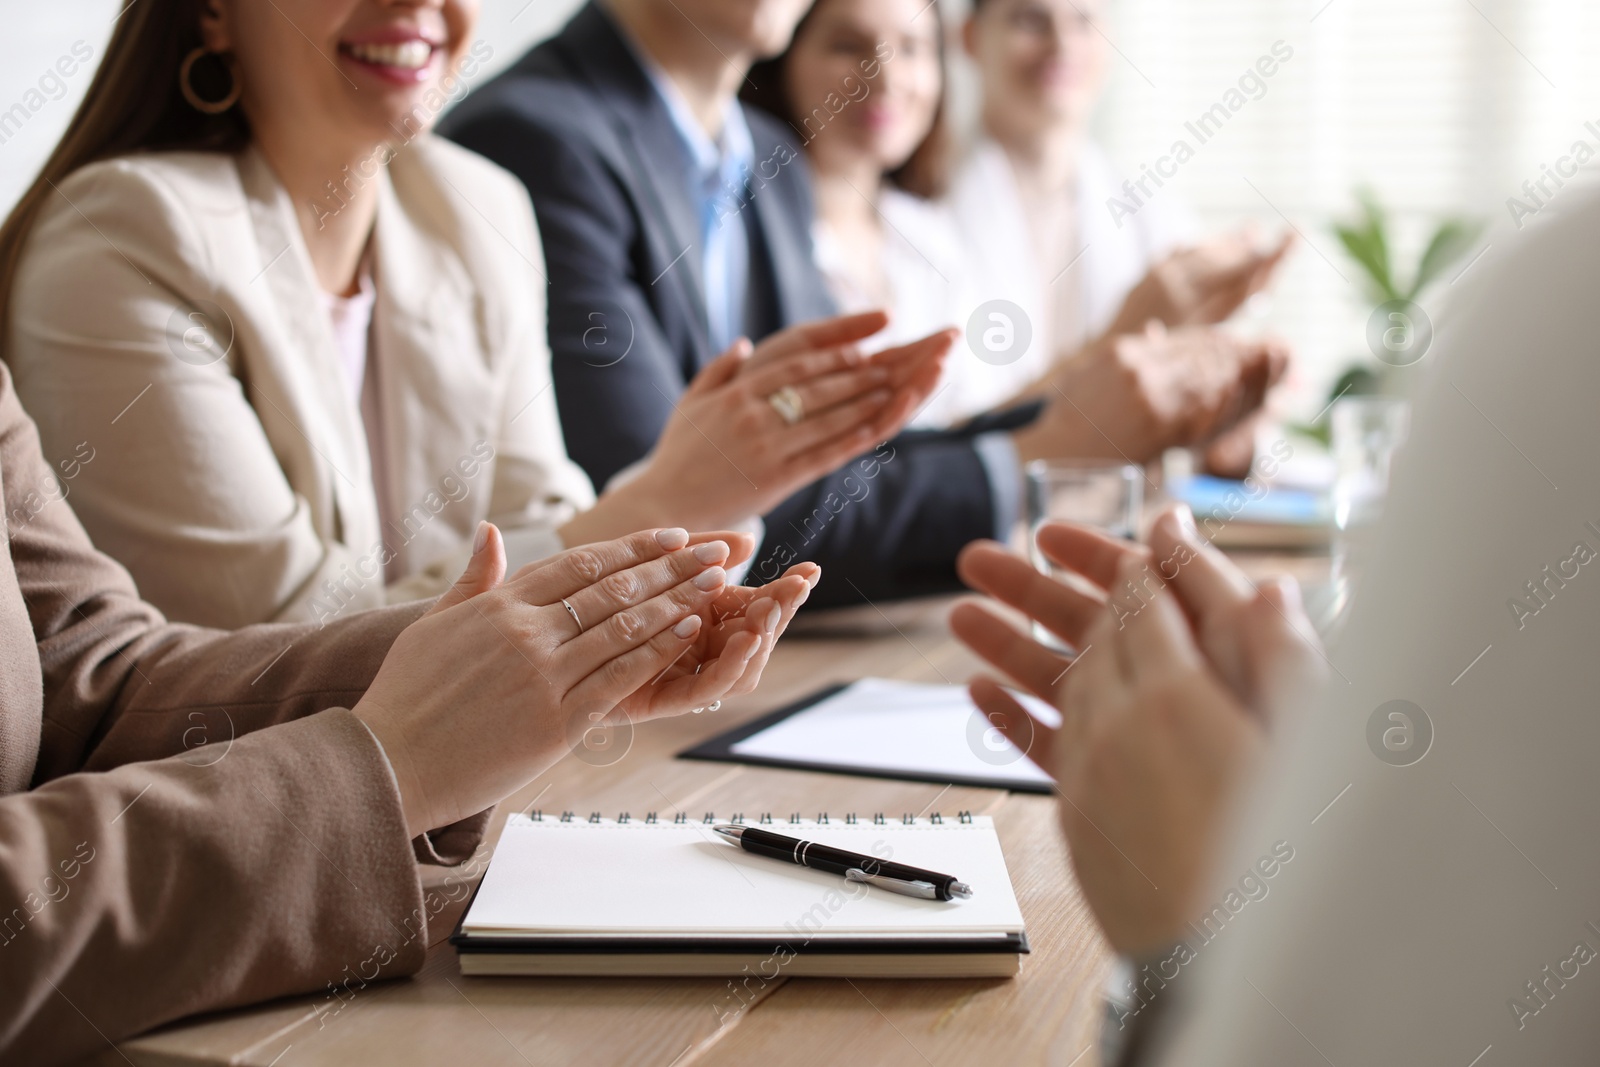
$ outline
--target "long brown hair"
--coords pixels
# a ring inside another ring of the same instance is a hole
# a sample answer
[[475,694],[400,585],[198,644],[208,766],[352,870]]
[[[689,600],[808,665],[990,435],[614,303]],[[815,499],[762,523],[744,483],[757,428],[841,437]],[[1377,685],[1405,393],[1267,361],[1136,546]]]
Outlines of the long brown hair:
[[[120,17],[85,96],[62,137],[39,174],[0,228],[0,347],[4,343],[17,268],[30,231],[58,184],[77,169],[98,161],[142,150],[194,150],[239,151],[252,137],[241,108],[237,106],[219,116],[202,113],[186,102],[178,82],[184,57],[201,45],[200,21],[205,0],[137,0]],[[212,56],[195,63],[191,85],[205,99],[220,99],[229,92],[230,75],[222,59]]]
[[[945,106],[948,84],[944,26],[937,2],[924,9],[935,18],[935,40],[941,75],[941,87],[933,124],[906,162],[886,176],[890,183],[907,192],[929,199],[942,195],[949,182],[952,146]],[[742,100],[765,110],[789,124],[804,140],[807,135],[802,118],[787,89],[787,68],[794,49],[794,43],[806,29],[823,0],[818,0],[797,25],[788,48],[781,55],[755,64],[747,75],[740,93]]]

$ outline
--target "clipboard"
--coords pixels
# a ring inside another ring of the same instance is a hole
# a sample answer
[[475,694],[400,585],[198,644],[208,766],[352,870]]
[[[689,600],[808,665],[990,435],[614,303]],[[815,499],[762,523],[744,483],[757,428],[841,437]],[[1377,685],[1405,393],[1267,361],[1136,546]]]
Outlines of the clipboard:
[[[1000,741],[961,687],[917,685],[867,678],[858,682],[830,686],[678,753],[681,758],[939,784],[950,784],[1044,795],[1054,792],[1053,782],[1018,749]],[[931,747],[925,734],[917,737],[932,758],[925,763],[902,753],[892,739],[923,725],[914,708],[920,699],[928,702],[927,728],[938,733]],[[817,721],[805,724],[809,743],[801,743],[791,752],[782,751],[808,713]],[[818,749],[853,753],[849,759],[818,758]],[[874,703],[897,705],[876,722]],[[860,699],[855,706],[837,704],[855,688]],[[957,721],[958,694],[968,710],[967,716]],[[1032,709],[1047,707],[1028,698]],[[784,734],[768,734],[778,727]]]

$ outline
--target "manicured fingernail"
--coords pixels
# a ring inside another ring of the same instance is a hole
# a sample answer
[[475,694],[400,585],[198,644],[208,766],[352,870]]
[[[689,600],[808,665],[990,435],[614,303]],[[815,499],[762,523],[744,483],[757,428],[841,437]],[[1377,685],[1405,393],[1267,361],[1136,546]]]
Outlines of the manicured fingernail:
[[678,623],[673,629],[673,634],[681,639],[691,638],[700,629],[701,623],[700,617],[696,615],[691,615]]
[[781,617],[781,608],[775,602],[766,613],[763,629],[769,636],[773,634]]
[[480,520],[475,533],[472,550],[473,555],[482,552],[488,543],[490,526],[489,522]]
[[657,531],[655,536],[659,545],[669,551],[680,549],[687,544],[689,536],[687,530],[680,528],[669,528]]
[[1175,507],[1175,513],[1181,532],[1187,536],[1193,538],[1199,536],[1193,511],[1188,504],[1180,504]]
[[726,543],[721,541],[712,541],[694,547],[692,551],[695,558],[702,563],[713,563],[726,558],[730,552]]
[[727,574],[721,566],[709,568],[694,578],[693,583],[696,587],[704,591],[710,591],[725,584]]
[[754,657],[761,647],[761,642],[757,641],[751,645],[743,655],[743,660],[747,662]]

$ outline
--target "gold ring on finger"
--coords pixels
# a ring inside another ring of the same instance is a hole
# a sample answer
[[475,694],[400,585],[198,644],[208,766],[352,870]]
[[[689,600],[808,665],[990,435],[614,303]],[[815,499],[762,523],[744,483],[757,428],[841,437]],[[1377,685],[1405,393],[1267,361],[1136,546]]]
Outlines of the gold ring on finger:
[[803,399],[798,391],[791,385],[786,385],[769,395],[768,402],[786,423],[792,426],[802,421],[805,416]]

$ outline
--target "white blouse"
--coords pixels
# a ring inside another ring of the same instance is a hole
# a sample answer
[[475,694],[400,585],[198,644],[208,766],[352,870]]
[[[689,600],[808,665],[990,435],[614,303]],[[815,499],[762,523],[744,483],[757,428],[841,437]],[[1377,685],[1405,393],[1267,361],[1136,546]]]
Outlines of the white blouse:
[[[954,218],[944,205],[889,187],[882,195],[877,206],[883,223],[882,270],[888,288],[890,325],[870,343],[874,350],[897,346],[954,325],[965,329],[971,303],[961,244]],[[824,220],[818,218],[813,231],[815,261],[842,313],[872,310],[881,305],[852,264],[849,254]],[[951,355],[944,382],[911,424],[920,428],[949,426],[985,409],[973,406],[952,384],[963,376],[953,372],[953,365],[963,361],[978,362],[970,351],[960,347]]]
[[[941,429],[1004,405],[1043,375],[1060,352],[1070,352],[1108,326],[1127,295],[1153,263],[1187,239],[1193,230],[1188,214],[1173,200],[1154,200],[1117,228],[1105,206],[1117,182],[1110,163],[1093,143],[1082,146],[1073,232],[1083,251],[1067,272],[1043,263],[1036,221],[1028,219],[1010,162],[998,144],[984,138],[964,157],[947,198],[936,203],[893,188],[884,190],[877,207],[883,223],[882,271],[888,290],[890,327],[873,342],[880,347],[902,344],[953,325],[963,330],[963,342],[952,352],[938,390],[911,425]],[[842,312],[867,310],[880,304],[828,224],[819,219],[814,229],[815,260]],[[985,332],[997,328],[1026,343],[1013,359],[998,358],[984,342]]]
[[[1093,142],[1081,146],[1077,179],[1074,237],[1080,251],[1064,265],[1042,263],[1037,221],[1028,219],[1012,166],[1003,148],[986,137],[977,142],[958,167],[945,204],[954,224],[974,308],[995,300],[1014,304],[1028,324],[1031,342],[1016,360],[997,365],[972,358],[952,361],[952,382],[978,411],[1005,401],[1040,378],[1058,355],[1074,350],[1109,326],[1127,295],[1155,262],[1192,237],[1192,220],[1168,191],[1116,226],[1106,204],[1119,189],[1119,180],[1109,160]],[[1064,309],[1071,309],[1071,323],[1057,321]],[[1072,293],[1059,292],[1061,286],[1072,286]]]
[[[372,325],[377,294],[369,252],[362,258],[357,277],[357,292],[348,296],[322,292],[349,397],[358,408],[368,448],[380,523],[386,528],[396,516],[388,488],[388,471],[385,454],[381,405],[379,397],[377,360],[373,357]],[[385,569],[386,581],[393,582],[404,576],[396,560],[390,560]]]

